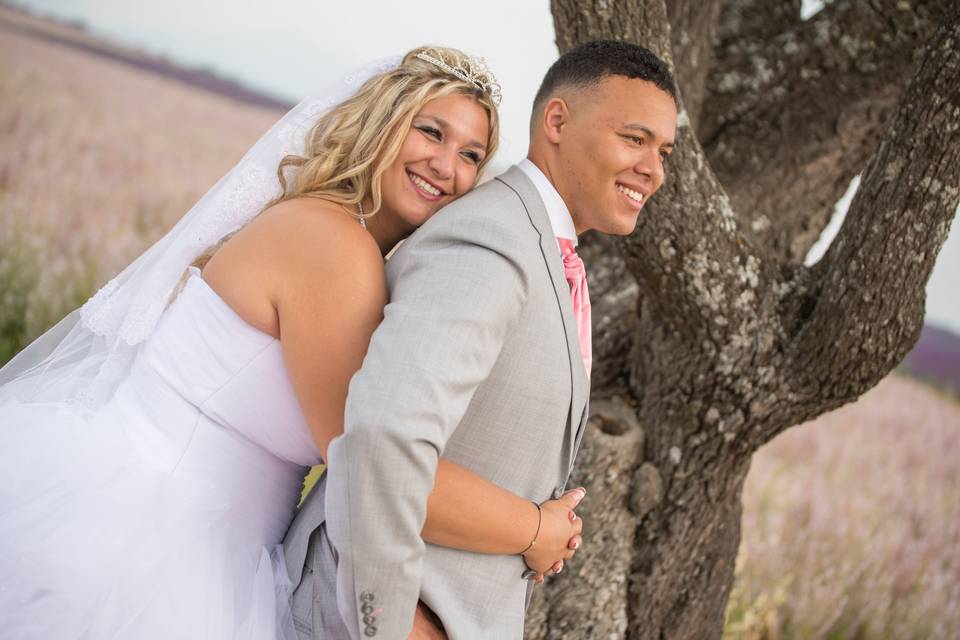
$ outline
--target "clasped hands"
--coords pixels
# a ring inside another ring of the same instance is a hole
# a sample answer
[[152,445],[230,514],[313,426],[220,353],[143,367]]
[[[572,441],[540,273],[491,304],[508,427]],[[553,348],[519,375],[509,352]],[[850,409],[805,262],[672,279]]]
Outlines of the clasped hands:
[[[567,492],[558,499],[548,501],[539,506],[539,529],[536,533],[535,542],[528,550],[521,554],[527,567],[537,573],[529,578],[539,585],[544,582],[545,576],[558,573],[562,570],[564,561],[572,558],[581,544],[582,520],[573,512],[587,492],[581,487]],[[444,640],[448,637],[435,621],[436,617],[420,602],[415,613],[414,626],[408,640]]]
[[582,487],[565,492],[559,499],[547,501],[540,506],[540,528],[534,544],[521,555],[528,568],[536,573],[528,578],[539,584],[543,583],[545,576],[559,573],[562,569],[565,561],[571,559],[581,544],[582,520],[575,514],[574,510],[585,496],[586,490]]

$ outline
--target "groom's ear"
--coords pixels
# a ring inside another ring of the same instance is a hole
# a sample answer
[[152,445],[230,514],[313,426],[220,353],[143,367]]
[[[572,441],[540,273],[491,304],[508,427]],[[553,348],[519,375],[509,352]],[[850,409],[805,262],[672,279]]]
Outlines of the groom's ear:
[[565,100],[558,97],[554,97],[547,102],[543,109],[541,123],[541,128],[548,141],[554,144],[559,144],[563,136],[564,131],[567,125],[570,121],[570,114],[568,106]]

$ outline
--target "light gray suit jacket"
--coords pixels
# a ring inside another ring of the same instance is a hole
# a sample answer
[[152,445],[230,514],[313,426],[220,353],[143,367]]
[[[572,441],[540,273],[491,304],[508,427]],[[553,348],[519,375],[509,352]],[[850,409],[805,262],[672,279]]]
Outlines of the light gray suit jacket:
[[520,557],[478,554],[425,544],[420,536],[440,454],[522,497],[539,502],[559,496],[565,488],[586,422],[589,385],[580,351],[569,289],[548,215],[537,190],[516,166],[438,212],[400,247],[386,265],[390,299],[360,371],[351,379],[343,434],[330,445],[328,472],[298,514],[284,542],[289,572],[296,588],[294,617],[302,638],[407,638],[418,597],[437,613],[451,639],[521,638],[529,584],[520,577],[525,567]]

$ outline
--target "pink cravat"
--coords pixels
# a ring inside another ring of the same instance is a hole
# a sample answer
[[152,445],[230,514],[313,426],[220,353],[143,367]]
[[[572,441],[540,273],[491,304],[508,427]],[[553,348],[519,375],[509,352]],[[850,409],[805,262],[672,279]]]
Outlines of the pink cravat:
[[587,374],[589,379],[592,363],[591,314],[591,307],[583,262],[576,252],[572,241],[565,238],[557,238],[562,255],[565,277],[570,288],[574,314],[577,324],[580,348]]

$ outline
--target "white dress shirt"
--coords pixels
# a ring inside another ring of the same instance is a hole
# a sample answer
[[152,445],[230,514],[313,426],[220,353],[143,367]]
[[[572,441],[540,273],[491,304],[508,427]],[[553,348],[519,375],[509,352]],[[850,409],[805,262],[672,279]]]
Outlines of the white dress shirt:
[[563,238],[572,241],[574,248],[578,243],[574,222],[568,208],[554,186],[539,168],[529,159],[525,158],[516,165],[533,183],[546,208],[554,234],[558,238]]

